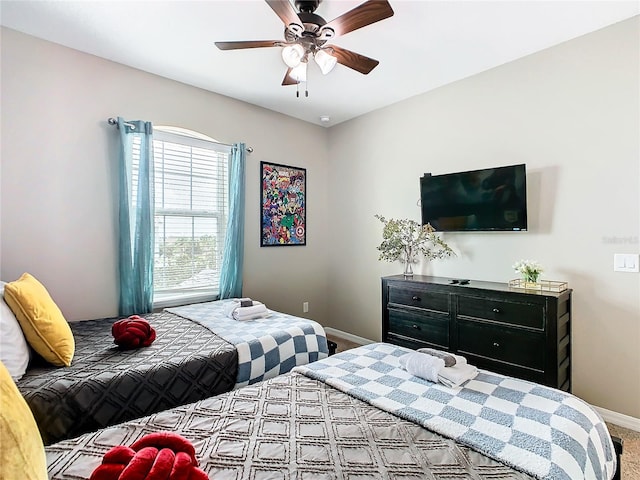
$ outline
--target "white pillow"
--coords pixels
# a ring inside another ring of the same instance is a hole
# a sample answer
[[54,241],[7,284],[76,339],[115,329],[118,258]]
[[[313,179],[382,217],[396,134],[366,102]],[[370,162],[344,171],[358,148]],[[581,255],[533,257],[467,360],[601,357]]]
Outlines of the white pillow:
[[0,282],[0,359],[7,369],[14,380],[18,380],[25,374],[30,358],[30,350],[22,330],[18,321],[12,311],[4,300],[4,288],[5,282]]

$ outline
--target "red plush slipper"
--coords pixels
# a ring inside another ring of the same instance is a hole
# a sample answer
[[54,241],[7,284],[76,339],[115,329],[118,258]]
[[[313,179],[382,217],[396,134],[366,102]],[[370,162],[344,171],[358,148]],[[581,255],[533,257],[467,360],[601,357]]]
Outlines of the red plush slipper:
[[159,432],[144,436],[130,447],[120,446],[114,447],[104,455],[102,464],[93,471],[90,480],[209,480],[207,474],[199,468],[195,455],[195,450],[192,444],[182,436],[168,432]]
[[146,347],[152,344],[156,337],[156,333],[147,320],[136,315],[132,315],[126,319],[122,319],[115,322],[112,326],[112,334],[114,338],[114,342],[123,349],[132,349],[142,347]]

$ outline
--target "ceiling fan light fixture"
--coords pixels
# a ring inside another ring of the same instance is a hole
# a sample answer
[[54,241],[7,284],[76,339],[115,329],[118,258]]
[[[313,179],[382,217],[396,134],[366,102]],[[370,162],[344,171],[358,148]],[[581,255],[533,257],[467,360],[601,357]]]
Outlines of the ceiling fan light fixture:
[[301,62],[300,64],[292,69],[289,75],[294,80],[298,83],[306,82],[307,76],[307,62]]
[[295,68],[299,66],[301,62],[305,55],[305,51],[303,47],[297,43],[293,45],[288,45],[282,49],[282,57],[285,64],[290,68]]
[[337,58],[335,56],[331,55],[324,49],[321,49],[315,52],[314,58],[321,70],[324,75],[329,74],[335,66],[337,62]]

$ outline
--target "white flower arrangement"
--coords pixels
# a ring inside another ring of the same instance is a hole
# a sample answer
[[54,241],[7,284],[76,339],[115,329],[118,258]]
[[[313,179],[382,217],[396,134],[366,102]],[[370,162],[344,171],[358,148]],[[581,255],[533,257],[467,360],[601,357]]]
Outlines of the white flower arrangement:
[[519,273],[526,282],[537,282],[540,275],[543,271],[542,267],[537,261],[533,260],[521,260],[514,263],[513,267],[516,273]]

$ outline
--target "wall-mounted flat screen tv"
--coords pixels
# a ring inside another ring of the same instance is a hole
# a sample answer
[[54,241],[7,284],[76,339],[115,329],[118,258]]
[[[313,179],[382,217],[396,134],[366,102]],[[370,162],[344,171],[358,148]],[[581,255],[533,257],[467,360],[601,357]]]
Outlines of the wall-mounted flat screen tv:
[[429,223],[438,231],[527,231],[526,164],[520,164],[462,172],[437,175],[426,174],[420,179],[422,220],[423,224]]

